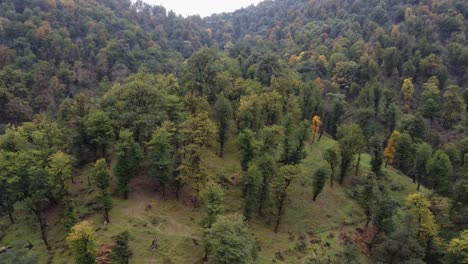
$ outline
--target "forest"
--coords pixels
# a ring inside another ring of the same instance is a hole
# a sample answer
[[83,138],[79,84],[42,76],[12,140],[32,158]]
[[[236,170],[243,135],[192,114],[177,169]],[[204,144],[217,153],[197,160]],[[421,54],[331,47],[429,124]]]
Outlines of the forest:
[[130,0],[0,0],[0,264],[66,263],[89,264],[163,263],[168,264],[201,263],[226,264],[281,263],[314,264],[349,263],[402,264],[468,264],[468,2],[458,0],[269,0],[229,13],[183,17],[163,7]]

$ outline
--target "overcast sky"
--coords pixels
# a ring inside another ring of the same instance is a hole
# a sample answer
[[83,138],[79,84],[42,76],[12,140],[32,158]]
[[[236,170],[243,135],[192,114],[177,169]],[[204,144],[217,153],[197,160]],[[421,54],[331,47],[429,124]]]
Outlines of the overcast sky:
[[190,15],[194,15],[198,14],[203,17],[208,16],[214,13],[218,13],[234,11],[240,8],[244,7],[261,2],[261,0],[143,0],[152,5],[161,5],[165,7],[168,11],[172,9],[175,13],[180,14],[185,16]]

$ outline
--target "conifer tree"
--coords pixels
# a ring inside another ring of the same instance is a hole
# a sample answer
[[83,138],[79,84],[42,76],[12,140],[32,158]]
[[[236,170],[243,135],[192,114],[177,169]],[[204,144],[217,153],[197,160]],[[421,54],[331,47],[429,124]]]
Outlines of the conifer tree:
[[317,198],[320,193],[322,192],[329,173],[330,173],[327,168],[323,167],[321,167],[314,173],[313,178],[313,201],[316,201]]

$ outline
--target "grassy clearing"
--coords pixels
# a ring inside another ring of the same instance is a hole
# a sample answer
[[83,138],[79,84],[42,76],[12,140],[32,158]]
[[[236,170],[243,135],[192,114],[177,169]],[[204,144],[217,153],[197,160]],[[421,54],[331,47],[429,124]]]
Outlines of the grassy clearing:
[[[195,209],[191,206],[188,196],[181,197],[179,201],[172,196],[165,200],[155,190],[155,185],[145,172],[131,183],[133,191],[128,200],[123,200],[115,196],[113,209],[110,216],[111,223],[104,227],[101,212],[94,210],[94,200],[96,193],[87,184],[87,176],[90,172],[90,165],[80,171],[77,183],[73,188],[75,197],[82,206],[79,210],[81,218],[92,221],[98,234],[100,244],[109,244],[115,235],[126,230],[130,232],[130,246],[133,252],[131,263],[202,263],[204,253],[202,244],[203,230],[200,225],[203,214],[203,208]],[[308,154],[302,165],[302,176],[291,185],[289,200],[278,235],[273,232],[272,218],[262,219],[253,218],[250,224],[251,230],[257,238],[261,249],[257,263],[270,263],[280,254],[286,263],[303,263],[313,251],[310,243],[302,253],[296,249],[299,236],[304,235],[308,241],[320,239],[327,244],[327,251],[332,257],[343,253],[343,246],[340,240],[340,233],[351,234],[355,228],[361,226],[365,218],[362,210],[356,202],[348,197],[346,192],[350,187],[350,182],[354,180],[350,174],[343,187],[336,183],[332,189],[328,183],[316,202],[312,202],[312,176],[315,170],[326,165],[322,157],[322,152],[337,143],[325,136],[320,143],[307,144],[306,150]],[[236,141],[232,140],[227,146],[224,158],[219,158],[214,150],[207,155],[206,166],[212,178],[223,178],[232,183],[226,187],[225,213],[240,212],[242,208],[242,196],[239,184],[240,174],[239,155]],[[8,225],[7,218],[0,219],[0,245],[5,245],[17,241],[30,241],[34,246],[32,252],[40,256],[40,263],[45,263],[47,256],[46,250],[39,238],[39,233],[32,224],[31,216],[17,214],[18,223],[12,226]],[[49,214],[49,236],[54,252],[54,263],[68,263],[72,261],[64,239],[66,235],[60,222],[58,222],[60,209],[55,207]],[[401,175],[390,167],[383,171],[388,177],[388,185],[394,198],[403,202],[407,194],[416,191],[416,187],[408,177]],[[370,156],[363,155],[360,175],[369,171]],[[153,254],[150,249],[151,242],[155,238],[158,242],[158,250]],[[362,263],[367,262],[363,256]]]

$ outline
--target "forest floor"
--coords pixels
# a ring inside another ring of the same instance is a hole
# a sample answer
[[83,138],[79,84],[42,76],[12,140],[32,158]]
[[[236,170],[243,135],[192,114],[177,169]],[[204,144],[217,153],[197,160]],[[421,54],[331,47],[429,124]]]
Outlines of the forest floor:
[[[93,222],[98,235],[99,245],[106,245],[112,242],[112,237],[128,229],[130,236],[129,245],[133,253],[130,263],[162,263],[166,264],[203,263],[203,230],[200,223],[204,213],[203,208],[194,208],[188,190],[183,191],[180,199],[176,199],[173,192],[168,192],[167,197],[163,197],[145,169],[132,182],[132,191],[128,200],[120,199],[116,193],[113,200],[114,206],[110,215],[111,224],[104,225],[101,212],[95,209],[95,191],[86,184],[92,166],[87,166],[78,172],[77,182],[73,187],[73,194],[80,205],[78,209],[80,218]],[[258,263],[307,263],[307,259],[318,254],[328,255],[333,258],[339,255],[350,254],[345,244],[350,242],[360,228],[364,227],[365,217],[361,208],[348,194],[352,185],[359,177],[349,176],[342,187],[336,181],[332,189],[328,183],[316,202],[312,201],[312,176],[314,171],[325,164],[321,152],[337,143],[325,137],[318,143],[307,143],[306,150],[308,155],[302,164],[302,176],[292,184],[288,204],[278,233],[273,232],[273,218],[260,219],[255,217],[249,224],[251,232],[256,236],[260,247]],[[242,197],[239,183],[241,171],[237,143],[233,139],[227,146],[225,157],[221,159],[213,151],[208,153],[206,167],[212,177],[224,177],[228,183],[225,189],[225,213],[242,212]],[[13,244],[17,242],[34,244],[33,252],[39,256],[39,263],[47,263],[47,252],[40,238],[39,233],[30,215],[17,213],[17,223],[10,226],[6,217],[0,218],[0,246]],[[53,250],[53,263],[71,263],[71,256],[66,244],[64,226],[59,222],[60,208],[54,206],[48,213],[49,235]],[[383,170],[386,177],[386,184],[396,200],[402,202],[409,193],[416,191],[416,187],[410,179],[389,167]],[[360,176],[369,170],[370,156],[363,155]],[[355,248],[356,263],[367,263],[366,257]],[[157,250],[153,253],[150,248],[154,238],[157,242]],[[300,250],[300,245],[305,240],[304,248]]]

